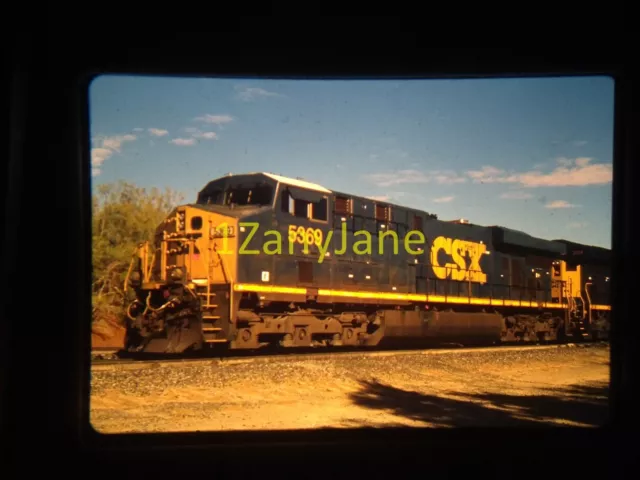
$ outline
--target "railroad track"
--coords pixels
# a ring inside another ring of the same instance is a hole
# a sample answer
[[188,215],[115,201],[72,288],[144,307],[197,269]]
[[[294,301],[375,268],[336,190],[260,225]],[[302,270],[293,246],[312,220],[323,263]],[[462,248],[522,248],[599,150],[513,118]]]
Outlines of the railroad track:
[[200,364],[204,362],[212,362],[216,364],[228,363],[226,364],[242,363],[286,357],[294,361],[315,358],[320,359],[335,356],[345,357],[366,355],[375,357],[380,356],[415,354],[434,355],[440,354],[494,352],[497,350],[506,351],[539,350],[565,348],[584,348],[608,345],[608,342],[599,341],[597,342],[588,342],[563,344],[555,343],[542,345],[538,344],[479,346],[466,346],[458,345],[446,347],[421,348],[367,349],[358,348],[329,350],[325,349],[316,349],[312,351],[292,350],[281,352],[234,352],[223,356],[211,354],[202,354],[195,356],[177,358],[165,355],[161,356],[150,356],[130,358],[118,356],[118,350],[103,350],[92,352],[92,368],[103,366],[127,365],[150,366],[164,364]]

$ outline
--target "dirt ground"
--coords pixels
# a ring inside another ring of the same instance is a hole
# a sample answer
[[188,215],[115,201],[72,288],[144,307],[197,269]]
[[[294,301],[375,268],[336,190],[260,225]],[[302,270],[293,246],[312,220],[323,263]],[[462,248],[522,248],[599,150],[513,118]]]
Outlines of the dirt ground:
[[145,366],[94,366],[92,380],[91,423],[99,433],[304,429],[326,427],[391,426],[451,427],[464,426],[531,426],[538,425],[597,426],[606,421],[609,373],[609,347],[604,345],[515,350],[428,352],[388,352],[381,354],[324,355],[300,360],[286,357],[226,360]]
[[101,349],[119,349],[124,346],[125,329],[114,322],[99,322],[96,324],[92,325],[91,345],[92,350]]

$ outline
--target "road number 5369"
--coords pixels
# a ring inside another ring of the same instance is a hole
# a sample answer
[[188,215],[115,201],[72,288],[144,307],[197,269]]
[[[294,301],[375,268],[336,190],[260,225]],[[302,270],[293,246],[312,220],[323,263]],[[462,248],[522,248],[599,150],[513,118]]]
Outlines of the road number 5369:
[[288,237],[289,243],[296,243],[321,246],[323,238],[323,233],[321,229],[306,228],[302,226],[290,225],[288,231]]

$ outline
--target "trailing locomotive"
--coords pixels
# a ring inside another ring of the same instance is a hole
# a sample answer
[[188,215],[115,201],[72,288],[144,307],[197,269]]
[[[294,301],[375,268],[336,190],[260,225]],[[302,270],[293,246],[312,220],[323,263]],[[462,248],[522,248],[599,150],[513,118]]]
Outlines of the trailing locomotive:
[[498,226],[477,226],[464,221],[444,221],[427,212],[329,190],[319,185],[267,173],[224,176],[210,182],[199,192],[196,203],[177,207],[156,230],[154,245],[141,244],[133,259],[124,285],[136,293],[127,310],[126,349],[132,351],[179,353],[222,344],[231,349],[253,349],[271,345],[290,347],[317,346],[379,346],[397,343],[455,342],[470,344],[580,340],[607,337],[609,329],[609,251],[563,241],[550,241]]

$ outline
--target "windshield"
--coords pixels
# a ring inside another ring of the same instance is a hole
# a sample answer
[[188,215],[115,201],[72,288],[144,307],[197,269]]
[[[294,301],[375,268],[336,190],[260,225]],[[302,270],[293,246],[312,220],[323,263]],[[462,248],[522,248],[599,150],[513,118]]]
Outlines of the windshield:
[[229,206],[233,205],[237,206],[254,205],[260,206],[267,205],[271,205],[273,200],[273,187],[266,184],[249,184],[245,185],[230,185],[224,189],[220,186],[208,189],[200,194],[197,203],[202,204],[212,204],[225,206]]

